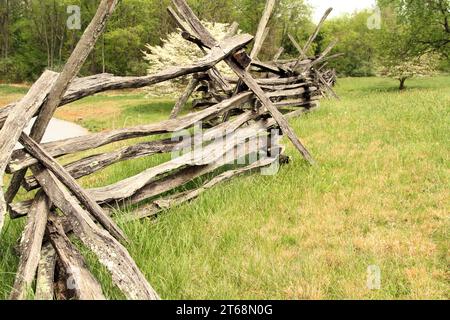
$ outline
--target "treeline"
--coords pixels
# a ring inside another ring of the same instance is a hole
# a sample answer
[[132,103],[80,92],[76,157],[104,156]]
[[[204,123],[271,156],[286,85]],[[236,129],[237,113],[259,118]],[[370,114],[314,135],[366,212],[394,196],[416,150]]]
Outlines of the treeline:
[[[99,0],[0,0],[0,80],[12,82],[31,81],[37,78],[45,68],[58,71],[67,59],[96,10]],[[106,72],[122,75],[144,75],[148,69],[142,51],[147,43],[153,45],[160,44],[167,34],[175,30],[174,25],[166,10],[171,0],[122,0],[108,25],[107,30],[96,46],[82,70],[82,75]],[[346,54],[332,63],[340,75],[357,76],[373,75],[376,70],[377,60],[388,46],[380,40],[380,30],[369,28],[367,23],[373,12],[361,12],[356,14],[340,17],[327,22],[316,41],[310,53],[319,52],[334,38],[339,38],[339,43],[334,51]],[[388,13],[393,12],[402,30],[401,37],[409,41],[409,46],[417,49],[416,55],[427,50],[440,52],[443,68],[448,67],[448,61],[449,11],[448,0],[431,0],[427,1],[409,0],[378,0],[379,4],[383,11],[384,18],[388,18]],[[285,56],[296,56],[296,51],[289,40],[289,34],[295,37],[300,43],[304,43],[314,28],[311,18],[311,9],[305,0],[279,0],[270,24],[270,32],[261,55],[262,59],[271,57],[280,46],[285,47]],[[265,0],[188,0],[189,3],[200,18],[208,21],[230,23],[237,20],[242,31],[254,34],[265,4]],[[79,6],[81,17],[80,30],[71,30],[67,25],[67,20],[74,14],[66,9],[74,5]],[[381,38],[385,39],[391,33],[389,29]]]
[[[58,71],[67,59],[96,10],[99,0],[0,0],[0,80],[17,82],[35,79],[46,68]],[[170,32],[174,31],[174,25],[165,8],[170,5],[170,0],[122,0],[108,25],[104,36],[98,42],[82,71],[83,75],[106,72],[122,75],[142,75],[146,73],[147,66],[143,58],[142,51],[147,43],[153,45],[160,44],[162,39]],[[193,0],[189,2],[200,18],[204,20],[230,23],[234,21],[239,22],[241,31],[255,33],[265,2],[261,0]],[[313,26],[310,20],[311,10],[302,0],[281,0],[270,25],[271,29],[267,41],[267,49],[262,53],[268,55],[280,45],[285,45],[288,52],[295,50],[288,41],[287,33],[295,34],[302,39],[306,39]],[[70,5],[79,5],[81,16],[81,30],[70,30],[67,26],[67,19],[73,14],[66,11]]]

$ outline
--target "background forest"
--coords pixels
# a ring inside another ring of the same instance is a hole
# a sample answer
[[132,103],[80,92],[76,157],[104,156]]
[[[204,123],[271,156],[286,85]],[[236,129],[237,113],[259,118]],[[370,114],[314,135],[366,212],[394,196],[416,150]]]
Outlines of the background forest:
[[[448,71],[450,65],[448,56],[450,39],[449,14],[449,0],[379,0],[381,19],[367,11],[342,16],[329,20],[316,40],[313,49],[319,52],[335,37],[340,41],[335,51],[345,54],[331,64],[341,76],[371,76],[377,73],[379,65],[396,65],[431,52],[437,62],[437,70]],[[58,71],[66,60],[92,17],[98,5],[98,0],[0,0],[0,81],[7,82],[34,81],[45,68]],[[146,44],[157,45],[175,28],[166,11],[170,0],[123,0],[114,15],[103,38],[98,43],[82,71],[82,75],[106,72],[121,75],[145,75],[148,66],[142,55]],[[295,51],[287,35],[292,34],[301,44],[305,42],[313,27],[311,8],[305,0],[280,0],[270,25],[271,29],[260,58],[270,57],[278,47],[284,46],[286,56],[295,55]],[[225,23],[238,22],[242,31],[254,34],[265,4],[263,0],[190,0],[190,4],[202,19]],[[81,30],[69,30],[66,22],[71,13],[66,12],[69,5],[78,5],[81,9]]]

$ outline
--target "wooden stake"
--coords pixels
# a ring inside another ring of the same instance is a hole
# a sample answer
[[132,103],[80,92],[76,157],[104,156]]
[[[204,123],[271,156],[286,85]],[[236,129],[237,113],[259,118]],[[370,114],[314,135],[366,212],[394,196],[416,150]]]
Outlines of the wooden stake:
[[56,260],[56,253],[51,243],[47,243],[42,246],[39,264],[38,265],[36,280],[36,285],[35,300],[53,300],[54,294],[54,279]]
[[316,38],[323,24],[326,20],[330,13],[332,12],[333,8],[328,8],[321,19],[319,23],[316,27],[314,32],[310,37],[304,47],[295,65],[293,69],[295,70],[302,59],[306,58],[306,55],[311,45]]
[[47,197],[43,192],[39,192],[36,196],[29,212],[26,226],[21,238],[21,251],[20,260],[13,288],[10,297],[11,300],[22,300],[27,298],[27,294],[31,292],[31,286],[34,279],[40,258],[41,248],[44,236],[49,211],[50,207],[50,203]]
[[56,78],[56,74],[47,70],[32,87],[27,94],[11,111],[8,116],[4,125],[0,131],[0,233],[2,229],[7,208],[6,209],[6,204],[12,201],[8,198],[6,202],[3,192],[4,172],[9,160],[22,132],[35,113],[43,102],[49,91],[53,82]]
[[66,277],[66,288],[71,299],[86,300],[106,300],[102,292],[102,289],[100,285],[87,268],[84,258],[78,251],[65,234],[63,228],[56,218],[57,217],[50,217],[47,226],[50,240],[59,258],[60,264],[64,269]]
[[51,172],[44,168],[40,168],[34,172],[39,183],[56,207],[57,207],[70,218],[74,233],[85,245],[95,253],[101,263],[108,269],[112,276],[113,281],[125,295],[129,299],[153,300],[160,298],[145,278],[125,248],[113,237],[105,230],[101,228],[92,220],[87,212],[80,206],[75,198],[71,195]]
[[181,96],[178,100],[170,114],[170,119],[176,119],[179,113],[184,106],[187,102],[189,98],[192,94],[200,82],[196,79],[191,79],[188,85],[185,90]]

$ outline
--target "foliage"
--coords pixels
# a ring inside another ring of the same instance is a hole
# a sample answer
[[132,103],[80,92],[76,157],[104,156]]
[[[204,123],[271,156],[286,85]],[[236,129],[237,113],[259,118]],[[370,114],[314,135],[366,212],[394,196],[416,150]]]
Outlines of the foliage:
[[436,59],[434,55],[429,54],[425,55],[411,59],[402,61],[395,59],[391,61],[385,61],[385,65],[380,69],[380,75],[390,77],[394,79],[399,80],[400,84],[399,90],[405,89],[405,80],[415,77],[429,76],[434,74],[436,69]]
[[[0,0],[0,81],[20,81],[36,79],[44,69],[60,70],[96,11],[99,0]],[[146,66],[142,59],[142,53],[147,43],[153,46],[162,45],[161,39],[165,39],[171,33],[175,31],[172,19],[165,9],[171,4],[171,0],[122,0],[108,24],[106,32],[96,45],[81,71],[82,76],[105,71],[121,75],[146,75]],[[226,23],[237,21],[243,30],[254,34],[264,7],[264,0],[218,0],[212,1],[188,0],[197,15],[204,20]],[[260,56],[266,58],[273,54],[281,44],[287,44],[287,31],[304,38],[310,24],[310,11],[304,0],[280,0],[277,10],[270,23],[270,34]],[[81,30],[68,30],[66,24],[69,15],[66,10],[68,5],[78,5],[81,9]]]
[[[148,74],[155,73],[172,66],[179,66],[191,64],[205,55],[199,50],[198,46],[183,39],[180,32],[173,32],[168,35],[167,38],[162,40],[162,45],[153,46],[149,44],[145,45],[148,51],[144,52],[144,59],[149,62]],[[230,27],[230,24],[220,23],[214,23],[203,21],[204,26],[208,29],[215,39],[221,40],[225,38]],[[229,68],[224,68],[223,65],[218,67],[220,71],[231,73],[230,72]]]
[[[0,73],[0,79],[11,81],[34,80],[46,68],[54,70],[59,70],[70,54],[96,11],[99,0],[36,0],[22,1],[0,0],[0,64],[7,73]],[[81,74],[86,75],[105,71],[122,75],[134,74],[143,76],[146,72],[141,53],[144,48],[145,43],[158,43],[160,34],[172,30],[165,8],[170,1],[125,0],[120,3],[108,24],[105,34],[97,43],[92,53],[82,69]],[[66,10],[68,5],[78,5],[81,9],[81,30],[69,30],[66,25],[66,21],[69,16]],[[19,65],[20,69],[12,69],[9,65]],[[9,17],[6,24],[3,18],[7,13]]]
[[429,52],[440,53],[448,58],[450,50],[450,1],[446,0],[429,0],[425,1],[409,0],[378,0],[379,7],[384,10],[389,10],[395,14],[399,25],[402,25],[406,32],[402,36],[409,39],[411,46],[409,49],[412,54],[419,55]]
[[[297,51],[289,39],[288,34],[290,34],[302,42],[306,42],[307,38],[313,30],[313,24],[311,20],[312,9],[307,2],[303,0],[278,0],[274,12],[268,25],[269,29],[269,33],[259,56],[262,59],[270,59],[276,52],[280,46],[284,47],[286,56],[298,56]],[[257,0],[234,0],[234,9],[235,15],[233,19],[238,22],[243,32],[255,34],[263,11],[265,6],[265,1]]]
[[420,76],[432,74],[436,65],[436,53],[429,53],[421,50],[422,45],[417,40],[413,34],[412,36],[410,26],[404,23],[402,19],[392,7],[386,7],[382,12],[382,28],[378,30],[376,39],[377,47],[377,62],[380,67],[381,73],[399,80],[400,84],[400,90],[404,89],[406,80],[414,76]]
[[[362,12],[336,18],[328,21],[312,46],[309,54],[319,53],[336,36],[340,41],[333,53],[339,52],[346,54],[330,64],[342,75],[360,76],[373,75],[378,57],[397,54],[404,60],[429,52],[435,52],[441,55],[440,69],[450,70],[449,45],[449,0],[379,0],[378,4],[383,11],[383,25],[390,15],[396,17],[396,23],[387,25],[388,32],[367,29],[366,23],[369,12]],[[99,0],[0,0],[0,81],[33,81],[46,69],[60,70],[96,11]],[[148,67],[141,57],[147,43],[154,47],[163,45],[162,40],[175,31],[173,20],[166,11],[172,0],[122,0],[108,24],[104,35],[98,42],[81,71],[81,76],[105,71],[119,75],[145,75]],[[281,45],[285,48],[284,58],[294,57],[298,55],[287,35],[293,36],[303,45],[314,28],[311,18],[311,9],[307,0],[278,0],[275,11],[269,23],[270,32],[258,58],[269,61]],[[224,23],[238,22],[242,32],[255,34],[264,6],[264,0],[188,0],[196,14],[203,20]],[[81,9],[81,30],[68,30],[66,24],[69,15],[66,10],[68,5],[78,5]],[[407,55],[399,50],[391,52],[391,47],[407,48]],[[380,42],[381,35],[393,40]],[[400,45],[396,42],[400,36],[405,43]]]
[[[178,66],[189,65],[205,56],[195,44],[188,42],[182,37],[180,32],[173,32],[168,35],[167,38],[162,40],[162,45],[153,46],[147,43],[146,47],[147,51],[144,52],[144,60],[148,62],[147,74],[153,74],[174,66]],[[175,92],[179,92],[187,82],[188,77],[178,78],[178,79],[162,83],[149,89],[150,94],[155,91],[159,94],[171,94]],[[226,35],[231,25],[222,23],[214,23],[203,21],[204,26],[208,29],[215,39],[222,40]],[[233,71],[223,62],[217,65],[218,70],[225,76],[230,76],[234,75]]]
[[337,38],[339,41],[332,53],[340,53],[344,55],[329,62],[330,68],[335,68],[339,75],[344,76],[372,76],[375,72],[374,62],[376,51],[374,39],[376,31],[370,30],[367,26],[367,21],[372,13],[368,11],[363,11],[349,15],[344,15],[327,21],[324,26],[318,38],[318,45],[315,53],[318,54],[325,49],[328,44],[333,40]]

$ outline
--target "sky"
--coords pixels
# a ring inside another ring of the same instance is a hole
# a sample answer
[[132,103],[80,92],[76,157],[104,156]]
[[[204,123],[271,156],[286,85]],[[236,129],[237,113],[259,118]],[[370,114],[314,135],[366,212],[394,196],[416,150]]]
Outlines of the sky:
[[314,11],[313,18],[315,23],[319,22],[324,13],[331,6],[333,10],[329,17],[333,17],[338,16],[344,13],[352,13],[356,10],[359,10],[367,8],[374,8],[376,0],[307,0],[312,6]]

